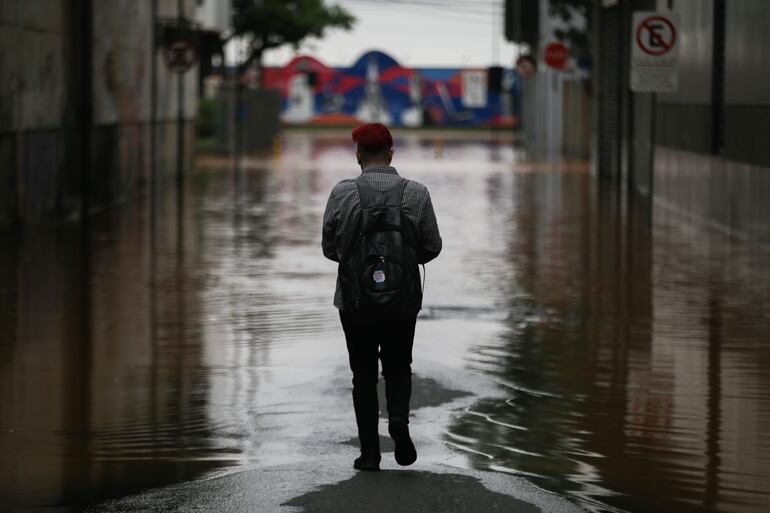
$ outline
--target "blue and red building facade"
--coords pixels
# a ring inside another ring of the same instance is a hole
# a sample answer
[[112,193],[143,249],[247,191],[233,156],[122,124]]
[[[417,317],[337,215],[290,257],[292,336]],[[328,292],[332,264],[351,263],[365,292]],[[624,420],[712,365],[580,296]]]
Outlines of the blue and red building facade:
[[410,68],[402,66],[392,57],[380,51],[371,51],[364,54],[350,67],[329,67],[311,56],[298,56],[284,67],[269,67],[264,69],[263,86],[281,91],[282,101],[282,120],[288,124],[350,125],[365,122],[380,122],[392,126],[482,126],[511,127],[517,125],[518,81],[514,70],[503,70],[492,85],[487,68]]

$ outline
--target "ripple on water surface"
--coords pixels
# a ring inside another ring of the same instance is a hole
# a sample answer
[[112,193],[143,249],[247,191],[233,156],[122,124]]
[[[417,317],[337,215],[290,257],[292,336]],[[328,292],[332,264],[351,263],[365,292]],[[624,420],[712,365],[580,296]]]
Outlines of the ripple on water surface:
[[[421,359],[452,372],[453,385],[484,382],[440,430],[452,462],[522,477],[594,511],[764,512],[770,510],[770,273],[768,251],[655,214],[652,227],[634,209],[618,216],[614,193],[596,185],[584,162],[537,160],[499,134],[449,137],[433,134],[397,135],[397,165],[402,173],[429,186],[444,238],[443,255],[429,265],[417,347]],[[51,233],[41,231],[0,249],[0,504],[70,507],[197,477],[221,467],[283,460],[309,450],[308,425],[327,438],[341,435],[318,422],[318,415],[342,404],[326,384],[347,383],[345,348],[332,300],[336,268],[320,256],[320,222],[331,186],[356,172],[348,135],[287,134],[272,159],[248,160],[238,175],[227,165],[202,168],[186,185],[182,202],[169,187],[158,197],[156,219],[151,219],[152,203],[144,200],[96,215],[87,238],[68,225]]]

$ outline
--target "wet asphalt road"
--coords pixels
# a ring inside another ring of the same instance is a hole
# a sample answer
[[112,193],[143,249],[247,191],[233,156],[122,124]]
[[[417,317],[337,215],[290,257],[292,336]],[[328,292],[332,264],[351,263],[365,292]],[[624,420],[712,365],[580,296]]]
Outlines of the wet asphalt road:
[[380,474],[356,474],[351,467],[357,452],[344,338],[331,302],[336,268],[320,254],[320,217],[333,184],[357,172],[347,134],[289,132],[270,158],[246,160],[237,172],[227,159],[204,158],[180,197],[169,185],[154,206],[148,197],[94,217],[86,237],[72,224],[36,232],[0,250],[0,357],[0,510],[13,512],[52,511],[460,511],[765,511],[770,505],[770,379],[765,369],[770,362],[770,273],[768,252],[661,211],[621,210],[613,191],[596,185],[584,162],[536,159],[504,137],[487,134],[400,134],[394,165],[430,188],[445,244],[442,256],[427,266],[425,305],[416,329],[413,432],[419,455],[417,464],[403,470],[385,453]]

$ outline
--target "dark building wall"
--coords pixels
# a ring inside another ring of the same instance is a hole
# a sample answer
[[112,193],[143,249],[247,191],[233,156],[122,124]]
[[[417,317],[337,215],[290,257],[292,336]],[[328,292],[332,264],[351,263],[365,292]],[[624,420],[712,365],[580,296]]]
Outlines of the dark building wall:
[[65,1],[48,1],[42,2],[0,2],[0,158],[0,228],[0,233],[16,226],[21,218],[36,220],[60,209],[68,182],[62,171],[63,151],[63,134],[62,125],[66,93],[64,85],[67,79],[66,59],[69,42],[65,17]]
[[590,137],[592,97],[590,91],[590,83],[586,80],[574,80],[563,83],[562,110],[563,114],[562,133],[562,146],[564,154],[585,158],[589,158],[591,142]]
[[[712,82],[713,22],[714,0],[675,0],[672,9],[680,14],[679,41],[679,91],[675,93],[659,94],[657,98],[657,118],[656,135],[658,143],[690,151],[709,152],[711,147],[712,115]],[[668,1],[659,2],[659,10],[665,10]]]
[[11,134],[0,135],[0,161],[4,164],[0,166],[0,233],[2,233],[4,227],[9,227],[16,224],[18,203],[16,178],[17,174],[16,164],[17,160],[16,154],[17,148],[15,137]]
[[762,0],[730,0],[726,2],[724,112],[724,142],[722,153],[725,158],[770,167],[770,152],[767,142],[770,136],[770,2]]
[[[0,235],[23,227],[75,218],[81,211],[81,201],[86,196],[91,211],[116,203],[142,189],[150,181],[151,107],[153,57],[157,65],[156,168],[158,178],[171,176],[176,170],[176,132],[178,77],[167,71],[159,51],[153,56],[153,0],[10,0],[0,2]],[[188,168],[191,162],[194,132],[192,127],[197,96],[196,71],[194,67],[184,78],[185,160]],[[158,17],[173,18],[177,16],[178,0],[157,0]],[[83,6],[90,6],[90,47],[83,41]],[[186,17],[194,17],[197,3],[193,0],[183,0]],[[88,147],[82,146],[84,126],[90,126]],[[86,65],[90,63],[90,80],[83,77]],[[87,124],[82,124],[83,110],[89,110]],[[78,151],[89,147],[89,155],[80,155]]]
[[605,5],[601,2],[595,2],[594,10],[593,36],[595,63],[593,79],[596,100],[594,104],[594,169],[597,175],[605,179],[625,183],[630,173],[631,153],[633,133],[630,129],[632,122],[633,98],[630,93],[628,72],[630,45],[630,19],[633,10],[643,10],[649,8],[649,0],[627,0]]
[[[280,130],[280,115],[282,107],[282,98],[280,92],[274,89],[265,88],[256,90],[246,89],[240,91],[240,109],[235,108],[236,93],[232,85],[225,83],[218,88],[216,99],[217,109],[214,125],[214,132],[218,152],[225,153],[236,151],[247,154],[266,150],[272,148],[276,136]],[[237,110],[242,125],[235,133],[235,116]],[[239,138],[236,145],[235,136]]]
[[[176,124],[180,76],[167,71],[161,51],[152,51],[152,0],[101,0],[94,3],[93,83],[94,95],[93,165],[91,175],[93,208],[98,209],[125,198],[151,181],[152,93],[152,69],[154,64],[157,72],[155,88],[156,101],[155,124],[155,150],[156,178],[161,180],[173,176],[176,171],[177,149]],[[183,76],[183,100],[185,124],[184,169],[190,169],[194,132],[192,128],[198,98],[197,69],[194,67]],[[164,20],[176,18],[178,14],[178,0],[157,0],[158,18]],[[184,15],[189,18],[195,15],[196,0],[183,0]]]
[[[765,199],[770,192],[770,154],[766,142],[770,134],[770,39],[770,3],[763,0],[730,0],[723,3],[724,15],[719,14],[719,0],[673,0],[673,9],[681,14],[680,40],[680,89],[676,94],[658,94],[655,129],[654,194],[658,204],[727,230],[737,235],[770,243],[770,203]],[[724,36],[722,40],[715,22],[715,16],[724,19]],[[670,2],[659,0],[659,8],[663,9]],[[724,46],[723,54],[716,47],[721,42]]]
[[[763,0],[620,0],[606,8],[598,4],[595,9],[596,74],[593,85],[597,88],[595,169],[600,176],[614,180],[634,197],[650,202],[651,208],[675,210],[693,219],[719,227],[739,236],[763,242],[770,242],[770,203],[766,199],[770,191],[770,151],[766,149],[770,128],[770,32],[770,3]],[[631,93],[628,84],[629,47],[631,18],[634,11],[670,9],[679,13],[679,92],[671,94]],[[621,46],[620,55],[607,45]]]

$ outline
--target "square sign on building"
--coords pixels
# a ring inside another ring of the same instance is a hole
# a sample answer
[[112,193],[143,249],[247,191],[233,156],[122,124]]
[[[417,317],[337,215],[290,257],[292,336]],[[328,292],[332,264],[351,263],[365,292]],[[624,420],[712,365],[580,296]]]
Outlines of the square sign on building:
[[630,85],[632,92],[647,92],[666,93],[677,92],[679,84],[678,56],[679,48],[679,37],[678,33],[679,19],[678,13],[668,12],[634,12],[633,17],[633,23],[631,35],[631,48]]
[[487,70],[463,70],[461,77],[462,106],[469,108],[484,108],[487,104]]

